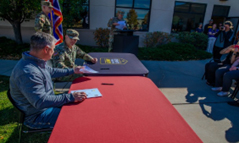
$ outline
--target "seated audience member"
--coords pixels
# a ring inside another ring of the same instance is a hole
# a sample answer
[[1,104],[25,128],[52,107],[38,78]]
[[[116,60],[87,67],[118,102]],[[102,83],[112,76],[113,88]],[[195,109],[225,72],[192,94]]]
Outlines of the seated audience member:
[[[76,57],[78,56],[86,61],[91,61],[89,62],[95,63],[97,62],[97,58],[94,58],[89,55],[82,50],[77,46],[75,45],[78,39],[79,33],[75,30],[71,29],[67,29],[64,42],[56,46],[55,51],[52,58],[53,62],[53,67],[56,68],[73,68],[77,66],[75,63]],[[71,75],[65,77],[57,78],[58,81],[72,81],[76,78],[81,76],[83,75]]]
[[38,32],[31,36],[30,48],[30,52],[22,52],[22,58],[13,69],[10,79],[10,93],[17,106],[25,113],[25,120],[24,124],[30,128],[38,129],[43,128],[53,128],[56,121],[62,105],[72,102],[82,102],[86,98],[86,94],[82,92],[78,92],[73,94],[63,94],[55,95],[53,89],[51,77],[58,77],[70,75],[75,73],[78,74],[82,74],[78,71],[82,68],[80,67],[76,67],[73,69],[55,69],[50,67],[46,64],[47,60],[50,60],[53,53],[54,53],[55,43],[56,41],[54,37],[49,34],[41,32]]
[[236,57],[239,53],[237,52],[239,52],[238,48],[235,48],[234,53],[233,51],[232,62],[234,58],[234,63],[232,65],[228,65],[224,67],[219,68],[216,72],[215,88],[214,86],[212,89],[214,91],[222,91],[217,94],[219,96],[227,96],[229,92],[230,86],[231,88],[232,81],[233,79],[238,80],[239,80],[239,58],[237,57]]
[[211,86],[214,86],[215,84],[215,71],[220,67],[224,66],[231,65],[232,61],[231,63],[231,58],[233,58],[232,56],[234,49],[234,45],[232,45],[227,48],[223,49],[220,53],[221,54],[228,54],[225,59],[226,60],[224,60],[220,62],[210,62],[205,65],[205,78],[207,81],[206,83]]

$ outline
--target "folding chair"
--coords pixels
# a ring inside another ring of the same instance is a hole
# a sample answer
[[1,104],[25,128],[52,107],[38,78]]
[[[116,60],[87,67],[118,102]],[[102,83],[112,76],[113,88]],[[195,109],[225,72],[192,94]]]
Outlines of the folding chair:
[[[206,72],[205,71],[201,79],[204,80]],[[210,63],[214,60],[212,58],[208,63]]]
[[239,81],[236,81],[236,86],[231,96],[231,97],[233,100],[236,96],[239,90]]
[[8,90],[7,93],[8,98],[13,105],[19,112],[20,113],[18,125],[19,131],[19,137],[18,141],[19,143],[21,142],[21,138],[22,132],[25,133],[32,133],[41,132],[52,131],[52,128],[40,129],[32,129],[28,128],[28,130],[22,130],[23,125],[25,116],[24,112],[17,107],[14,100],[12,98],[10,92],[10,90]]

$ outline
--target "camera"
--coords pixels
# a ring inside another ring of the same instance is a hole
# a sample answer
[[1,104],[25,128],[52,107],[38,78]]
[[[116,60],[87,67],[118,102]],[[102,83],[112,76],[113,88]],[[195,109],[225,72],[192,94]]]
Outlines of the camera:
[[221,25],[220,30],[224,30],[224,28],[226,27],[222,26]]

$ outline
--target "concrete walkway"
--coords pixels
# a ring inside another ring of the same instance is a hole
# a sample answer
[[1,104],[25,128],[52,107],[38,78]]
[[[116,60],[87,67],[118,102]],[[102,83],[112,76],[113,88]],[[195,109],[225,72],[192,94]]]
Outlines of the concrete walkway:
[[[227,103],[227,101],[232,101],[232,99],[225,97],[218,97],[215,92],[211,91],[211,87],[205,84],[205,80],[200,80],[204,72],[204,65],[210,60],[201,60],[199,61],[172,62],[162,61],[141,61],[149,71],[148,77],[153,81],[164,94],[172,104],[202,140],[203,142],[208,143],[214,143],[239,142],[239,108],[230,106]],[[0,75],[5,75],[9,76],[13,68],[17,61],[5,60],[0,60]],[[58,89],[63,91],[67,91],[70,87],[70,83],[63,83]],[[80,64],[84,61],[77,59],[76,63]]]

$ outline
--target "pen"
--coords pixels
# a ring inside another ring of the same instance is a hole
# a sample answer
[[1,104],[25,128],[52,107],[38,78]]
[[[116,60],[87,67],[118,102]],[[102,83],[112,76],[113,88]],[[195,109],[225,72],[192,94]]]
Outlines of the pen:
[[115,85],[112,83],[102,83],[102,85]]

